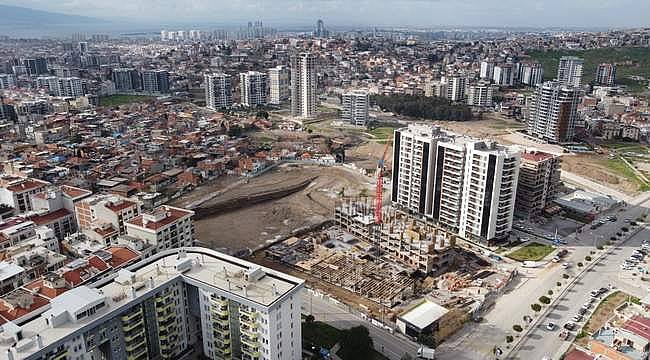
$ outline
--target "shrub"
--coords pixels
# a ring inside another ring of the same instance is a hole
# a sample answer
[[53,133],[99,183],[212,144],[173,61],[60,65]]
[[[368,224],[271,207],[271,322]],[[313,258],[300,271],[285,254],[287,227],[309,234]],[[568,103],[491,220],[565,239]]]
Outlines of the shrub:
[[523,329],[520,325],[516,324],[514,325],[513,326],[513,330],[517,332],[518,332],[518,333],[523,331]]
[[537,303],[533,303],[535,304],[531,304],[531,307],[533,311],[538,312],[541,310],[541,305]]
[[597,247],[598,250],[602,250],[605,248],[601,245],[600,245],[598,246]]
[[565,273],[564,275],[563,273],[563,277],[564,279],[568,279],[571,277],[569,275]]
[[548,292],[547,292],[549,296],[552,296],[554,292],[552,291],[554,290],[548,290]]
[[542,296],[539,299],[538,298],[539,302],[546,305],[550,304],[551,300],[546,296]]
[[514,339],[511,335],[507,335],[509,336],[506,336],[506,341],[507,343],[511,343],[515,340]]
[[585,258],[585,262],[586,261],[588,262],[592,260],[591,256],[586,256]]
[[562,283],[558,281],[557,283],[556,281],[556,286],[559,287],[563,286],[562,285]]
[[582,267],[583,265],[583,263],[582,262],[578,262],[577,265],[578,267]]

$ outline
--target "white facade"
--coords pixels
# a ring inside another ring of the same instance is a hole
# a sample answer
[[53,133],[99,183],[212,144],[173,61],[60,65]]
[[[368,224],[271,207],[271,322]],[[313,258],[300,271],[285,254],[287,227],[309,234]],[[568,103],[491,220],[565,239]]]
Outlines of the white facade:
[[494,69],[495,65],[493,61],[486,61],[481,61],[480,76],[481,79],[485,79],[490,81],[493,79]]
[[519,148],[502,146],[492,142],[488,142],[443,132],[439,128],[425,125],[410,125],[409,128],[395,130],[394,145],[392,191],[391,198],[394,205],[408,211],[431,219],[439,225],[464,237],[485,241],[505,238],[511,230],[517,184],[517,175],[520,159]]
[[521,65],[520,72],[520,83],[525,85],[532,86],[536,86],[543,82],[543,77],[544,73],[542,65],[539,63],[525,63]]
[[12,355],[12,359],[72,358],[82,360],[106,358],[121,359],[157,358],[168,359],[185,359],[192,349],[202,349],[202,355],[209,359],[223,359],[298,360],[302,358],[301,328],[301,291],[304,285],[303,280],[233,257],[203,248],[183,248],[157,254],[121,270],[115,278],[106,278],[91,285],[74,288],[55,298],[46,312],[23,322],[4,332],[6,341],[0,344],[0,352]]
[[223,108],[230,108],[233,102],[232,98],[231,77],[230,75],[223,73],[213,73],[204,75],[206,107],[215,110]]
[[478,84],[476,85],[471,85],[468,87],[467,98],[467,103],[469,106],[486,107],[493,107],[493,97],[494,89],[492,85],[488,84]]
[[267,74],[253,71],[250,71],[245,73],[240,73],[240,84],[241,104],[247,106],[265,105],[267,101]]
[[0,74],[0,89],[7,89],[16,85],[16,78],[14,74]]
[[292,116],[302,118],[312,118],[316,115],[317,97],[317,88],[316,59],[312,53],[302,53],[291,56],[291,112]]
[[579,92],[576,88],[563,85],[555,81],[550,81],[538,85],[532,100],[528,120],[528,134],[550,142],[557,143],[567,142],[572,140],[575,132],[575,128],[577,120],[577,107],[580,100]]
[[582,83],[583,67],[584,61],[582,58],[571,56],[565,56],[560,59],[558,67],[557,79],[561,84],[576,87],[580,87]]
[[455,76],[447,79],[447,98],[452,101],[464,101],[466,96],[467,79],[464,77]]
[[277,105],[281,104],[289,99],[290,93],[290,76],[289,69],[284,66],[278,66],[268,70],[269,88],[269,103],[272,104]]
[[463,199],[461,209],[459,235],[467,238],[482,239],[502,239],[507,237],[511,230],[514,211],[520,159],[520,153],[518,149],[504,147],[492,142],[471,142],[467,144],[465,175],[464,173]]
[[356,90],[342,94],[342,110],[341,115],[343,120],[353,125],[360,126],[366,126],[369,120],[369,95],[367,91],[361,90]]
[[515,75],[514,66],[511,64],[502,64],[494,67],[493,78],[493,82],[497,85],[507,87],[513,86],[514,84]]

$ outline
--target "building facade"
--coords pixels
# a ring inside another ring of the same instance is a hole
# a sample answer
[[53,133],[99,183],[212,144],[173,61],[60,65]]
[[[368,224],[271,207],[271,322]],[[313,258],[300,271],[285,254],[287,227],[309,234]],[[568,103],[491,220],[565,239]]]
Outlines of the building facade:
[[164,70],[147,70],[142,72],[142,87],[144,92],[154,94],[160,94],[169,93],[170,88],[169,77],[169,73]]
[[574,136],[576,123],[578,118],[577,107],[580,100],[579,91],[574,87],[567,86],[555,81],[550,81],[537,86],[531,105],[528,120],[528,134],[552,143],[562,143],[571,141]]
[[289,99],[290,93],[290,73],[288,68],[284,66],[278,66],[268,70],[269,88],[269,103],[274,105],[278,105],[284,103]]
[[569,86],[580,87],[582,84],[583,67],[584,61],[582,58],[571,56],[562,56],[559,62],[557,75],[557,79],[561,84]]
[[211,359],[239,359],[298,360],[302,357],[301,330],[301,304],[300,293],[304,285],[303,280],[204,248],[184,248],[164,252],[136,263],[118,272],[117,277],[109,277],[91,284],[75,287],[52,299],[45,312],[18,325],[5,326],[6,341],[0,345],[2,353],[7,353],[14,359],[70,358],[75,359],[190,359],[199,357]]
[[596,73],[595,84],[605,86],[611,86],[615,85],[616,81],[616,68],[617,70],[616,64],[604,63],[598,65]]
[[308,119],[314,117],[316,113],[317,99],[317,87],[316,58],[312,53],[301,53],[291,56],[291,116]]
[[493,107],[493,98],[494,90],[493,86],[487,83],[481,83],[477,84],[468,86],[467,97],[467,103],[469,106],[484,107]]
[[341,116],[344,121],[356,126],[366,126],[369,120],[369,95],[367,91],[361,90],[356,90],[344,93],[342,96],[342,109]]
[[521,155],[521,163],[517,188],[516,208],[516,212],[525,216],[535,215],[541,213],[551,202],[556,196],[559,190],[561,183],[560,179],[561,171],[561,157],[557,155],[536,151],[531,152],[526,152]]
[[213,73],[204,75],[205,85],[205,91],[206,107],[214,110],[231,107],[233,103],[231,81],[231,76],[224,73]]
[[244,73],[240,73],[240,86],[241,104],[249,107],[265,105],[267,102],[267,74],[254,71],[249,71]]
[[133,92],[141,89],[140,76],[135,68],[117,68],[112,70],[112,79],[115,86],[116,91],[121,92]]

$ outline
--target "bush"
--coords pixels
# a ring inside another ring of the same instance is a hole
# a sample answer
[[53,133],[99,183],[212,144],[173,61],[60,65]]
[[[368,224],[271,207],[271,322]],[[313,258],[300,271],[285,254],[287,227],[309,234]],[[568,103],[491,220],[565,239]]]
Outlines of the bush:
[[533,303],[535,304],[531,304],[531,309],[536,312],[539,312],[541,309],[541,305],[537,303]]
[[597,247],[598,250],[602,250],[605,248],[601,245],[600,245],[598,246]]
[[558,281],[557,283],[556,281],[556,286],[559,287],[563,286],[562,285],[562,283]]
[[511,335],[507,335],[509,336],[506,336],[506,341],[507,343],[511,343],[515,340],[514,339]]
[[523,329],[520,325],[516,324],[514,325],[513,326],[513,330],[519,333],[523,331]]
[[620,229],[624,232],[628,232],[629,231],[628,227],[623,227]]
[[551,300],[549,297],[545,296],[541,296],[538,300],[539,300],[539,302],[546,305],[550,304]]
[[569,275],[565,273],[564,275],[563,273],[563,277],[564,279],[568,279],[571,277]]
[[591,256],[585,256],[585,261],[589,262],[590,261],[592,260]]
[[305,322],[310,323],[314,322],[315,318],[313,315],[309,314],[305,316]]
[[343,330],[340,343],[341,347],[338,353],[341,358],[348,359],[372,359],[374,351],[372,338],[370,337],[368,329],[363,326],[357,326],[347,330]]
[[548,290],[548,292],[547,292],[549,296],[552,296],[554,292],[552,291],[554,290]]
[[445,98],[405,95],[398,95],[388,96],[378,95],[372,97],[372,102],[381,108],[401,115],[416,117],[434,120],[441,120],[464,121],[472,120],[472,111],[466,104],[455,104]]
[[579,267],[583,267],[583,263],[582,262],[578,262],[577,265]]
[[592,250],[591,252],[590,250],[590,255],[594,255],[595,253],[596,252]]

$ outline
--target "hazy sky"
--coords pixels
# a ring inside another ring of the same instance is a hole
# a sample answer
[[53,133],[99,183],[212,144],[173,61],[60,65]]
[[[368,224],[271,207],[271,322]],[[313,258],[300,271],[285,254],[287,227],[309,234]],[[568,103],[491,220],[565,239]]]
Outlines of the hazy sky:
[[259,19],[268,23],[297,24],[311,23],[321,17],[326,24],[341,25],[404,25],[425,26],[452,25],[481,26],[511,26],[618,27],[650,26],[650,0],[0,0],[0,4],[14,5],[64,13],[109,18],[183,23],[195,21],[200,22],[230,22]]

